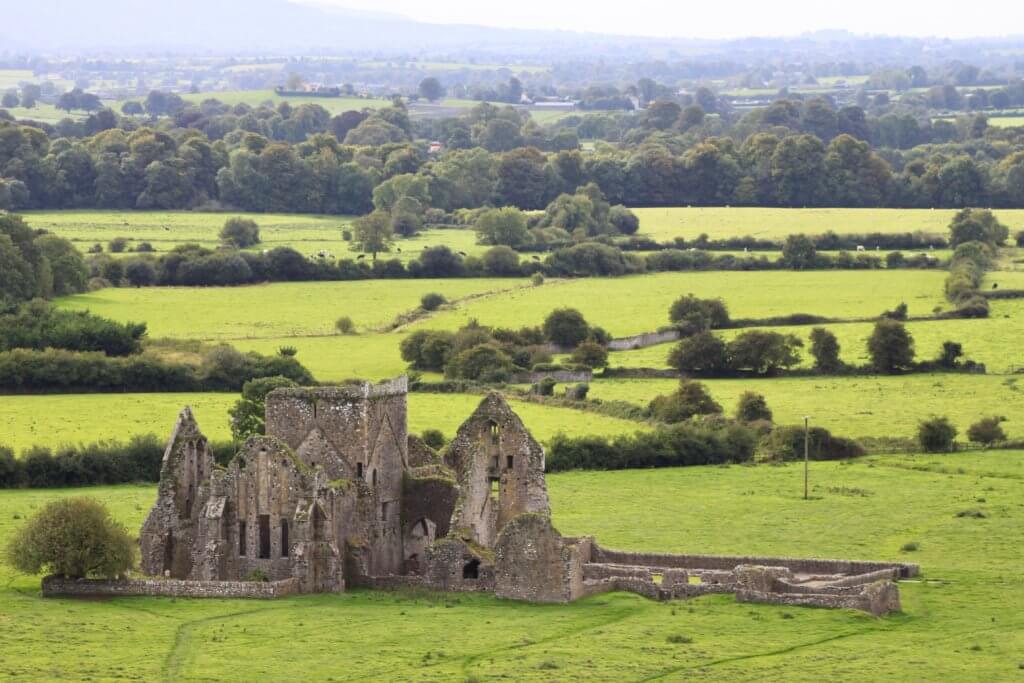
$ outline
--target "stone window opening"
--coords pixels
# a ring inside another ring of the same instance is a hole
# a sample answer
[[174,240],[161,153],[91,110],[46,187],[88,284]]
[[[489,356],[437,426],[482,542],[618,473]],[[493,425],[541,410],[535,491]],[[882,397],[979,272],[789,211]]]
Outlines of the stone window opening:
[[374,469],[371,471],[372,481],[372,485],[375,486],[377,485],[377,471],[378,470]]
[[493,421],[488,421],[488,428],[491,444],[498,444],[500,437],[500,428],[497,423]]
[[323,528],[324,516],[318,504],[314,504],[312,516],[313,518],[313,542],[319,542],[323,540]]
[[388,522],[389,503],[384,501],[381,506],[381,521]]
[[271,551],[270,519],[269,515],[258,515],[259,531],[259,559],[270,559]]
[[238,527],[239,529],[239,556],[245,557],[247,553],[247,525],[245,521],[239,521]]
[[357,478],[362,479],[363,479],[363,463],[357,461],[356,466],[356,474]]
[[173,531],[168,531],[166,535],[164,547],[163,570],[165,574],[173,569],[174,543]]
[[185,510],[184,517],[191,517],[193,504],[193,500],[195,489],[194,483],[190,483],[188,487],[188,491],[185,502]]
[[465,579],[474,580],[479,578],[479,571],[480,559],[473,559],[464,565],[462,572],[462,578]]
[[509,470],[513,469],[514,465],[514,456],[509,455],[511,456],[506,456],[506,469],[510,469]]
[[285,558],[289,556],[289,528],[288,521],[285,517],[280,520],[281,538],[281,548],[280,552],[281,556]]

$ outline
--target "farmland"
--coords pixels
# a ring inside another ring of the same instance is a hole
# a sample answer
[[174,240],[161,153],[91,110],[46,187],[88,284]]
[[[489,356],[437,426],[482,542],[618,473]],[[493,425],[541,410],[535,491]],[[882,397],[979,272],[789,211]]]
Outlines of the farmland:
[[[643,208],[635,210],[640,219],[640,233],[663,242],[678,237],[693,239],[705,232],[712,238],[751,236],[763,239],[782,239],[791,234],[820,234],[830,231],[840,234],[889,233],[921,232],[945,235],[950,221],[956,211],[923,209],[862,209],[812,208],[798,209],[750,207],[673,207],[669,208]],[[996,210],[996,215],[1013,230],[1024,228],[1024,210]]]
[[[58,211],[25,213],[26,219],[32,227],[47,230],[72,241],[83,251],[98,243],[106,250],[110,240],[121,236],[130,241],[121,256],[127,256],[142,242],[149,242],[156,252],[165,252],[183,244],[194,243],[213,249],[220,245],[219,232],[228,218],[237,216],[254,219],[259,226],[261,242],[249,249],[255,251],[287,246],[312,257],[322,251],[332,254],[339,259],[355,259],[361,253],[343,240],[343,231],[351,229],[352,216],[329,216],[277,214],[213,213],[197,212]],[[486,248],[477,244],[477,235],[473,230],[425,230],[414,237],[397,239],[391,252],[383,254],[382,258],[397,258],[405,262],[418,257],[425,247],[442,245],[469,254],[479,254]]]
[[[555,524],[566,534],[594,533],[606,546],[641,549],[876,558],[920,562],[923,579],[901,584],[904,613],[879,620],[855,612],[740,604],[727,594],[662,605],[630,594],[607,594],[569,605],[529,605],[481,596],[364,592],[294,597],[271,602],[124,598],[102,601],[40,599],[37,579],[0,570],[0,628],[7,624],[0,670],[8,678],[100,679],[237,680],[290,678],[300,642],[304,667],[325,679],[514,680],[670,680],[697,675],[706,680],[766,680],[819,681],[823,675],[843,680],[1009,680],[1016,675],[1024,647],[1024,601],[1015,580],[1024,525],[1020,505],[1024,453],[874,457],[851,464],[814,463],[811,501],[799,500],[801,470],[797,467],[716,467],[551,475],[548,480]],[[84,490],[104,500],[118,519],[136,531],[155,497],[155,486],[118,486]],[[0,496],[0,542],[25,516],[55,497],[84,493],[80,490],[25,490]],[[958,510],[982,507],[985,519],[956,517]],[[668,637],[682,634],[693,642],[672,645]],[[914,554],[899,551],[910,540],[920,545]],[[44,643],[61,642],[59,659]]]

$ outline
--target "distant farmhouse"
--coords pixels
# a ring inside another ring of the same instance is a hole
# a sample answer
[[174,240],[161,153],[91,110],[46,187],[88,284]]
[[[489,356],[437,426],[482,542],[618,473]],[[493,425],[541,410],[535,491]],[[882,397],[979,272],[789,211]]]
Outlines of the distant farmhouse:
[[153,578],[115,581],[44,579],[44,594],[127,594],[235,597],[273,597],[287,594],[342,591],[351,586],[382,588],[421,587],[444,591],[482,591],[501,597],[537,602],[567,602],[600,592],[625,590],[662,600],[729,591],[744,601],[856,608],[880,615],[900,608],[896,579],[917,574],[916,565],[853,561],[635,553],[605,549],[591,537],[563,537],[551,524],[544,451],[500,394],[485,397],[441,455],[407,432],[407,382],[405,377],[379,384],[359,383],[336,387],[275,389],[266,399],[266,436],[251,437],[225,468],[218,465],[189,408],[180,413],[164,455],[157,500],[141,529],[142,569]]

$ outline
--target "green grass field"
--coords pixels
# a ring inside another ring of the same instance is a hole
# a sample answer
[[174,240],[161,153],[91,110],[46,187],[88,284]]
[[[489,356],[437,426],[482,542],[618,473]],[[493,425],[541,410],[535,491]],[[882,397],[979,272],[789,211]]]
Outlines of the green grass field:
[[[716,467],[551,475],[548,480],[555,524],[566,534],[593,533],[607,547],[675,552],[746,553],[919,561],[922,579],[901,583],[903,613],[879,619],[851,611],[739,604],[729,594],[661,604],[630,594],[607,594],[568,605],[531,605],[479,596],[357,591],[265,601],[126,598],[94,601],[40,598],[37,577],[15,575],[0,566],[0,676],[13,680],[294,680],[300,670],[303,680],[532,681],[768,680],[919,681],[1015,680],[1024,661],[1024,598],[1019,585],[1024,453],[999,452],[941,457],[877,457],[851,463],[812,463],[812,500],[801,501],[801,467]],[[101,498],[134,533],[155,498],[155,486],[123,486],[78,490],[23,490],[0,494],[0,541],[37,508],[57,497],[84,493]],[[957,518],[957,511],[984,509],[985,519]],[[900,547],[911,540],[921,545],[917,553],[901,553]],[[691,644],[671,644],[669,636],[692,637]]]
[[[227,411],[239,397],[235,394],[225,393],[124,393],[120,394],[72,394],[0,396],[0,443],[19,451],[35,444],[50,447],[107,440],[125,440],[133,435],[156,434],[161,440],[167,438],[181,409],[187,405],[191,406],[205,435],[214,441],[229,441],[231,437]],[[647,429],[644,423],[566,408],[548,406],[516,400],[512,406],[539,441],[548,442],[556,433],[595,434],[610,436]],[[417,434],[426,429],[440,429],[449,439],[484,397],[479,395],[411,393],[409,397],[409,431]]]
[[[905,209],[856,209],[838,208],[816,209],[794,209],[749,207],[634,208],[640,219],[640,234],[665,242],[679,236],[692,240],[703,232],[714,238],[750,236],[766,239],[779,239],[791,234],[821,234],[831,230],[837,233],[882,233],[925,232],[945,235],[955,210]],[[996,215],[1014,231],[1024,228],[1024,210],[996,210]]]
[[334,115],[350,110],[377,109],[389,106],[392,102],[387,99],[369,99],[353,97],[278,96],[274,91],[268,90],[222,91],[187,94],[181,94],[184,100],[198,104],[207,99],[216,99],[228,105],[247,104],[254,107],[268,101],[275,106],[281,102],[287,101],[291,106],[297,106],[303,104],[318,104]]
[[[960,430],[960,440],[965,440],[968,426],[983,416],[1002,415],[1009,419],[1003,426],[1010,438],[1024,438],[1024,378],[989,375],[943,374],[918,374],[905,376],[823,377],[702,380],[727,414],[733,415],[740,395],[747,390],[763,394],[777,424],[801,424],[803,416],[811,416],[812,424],[824,427],[841,436],[915,438],[919,421],[934,415],[947,415]],[[672,392],[679,383],[673,379],[610,379],[592,381],[588,397],[606,400],[621,400],[644,406],[656,396]]]
[[[141,242],[149,242],[156,252],[165,252],[185,243],[198,243],[211,249],[220,245],[219,232],[229,217],[240,216],[255,220],[260,227],[261,243],[251,247],[249,251],[258,251],[283,246],[291,247],[311,257],[324,250],[339,259],[356,259],[360,252],[343,240],[342,231],[350,227],[353,216],[324,216],[318,215],[237,213],[110,211],[29,211],[23,214],[32,227],[47,230],[72,241],[83,252],[98,242],[106,251],[109,240],[121,236],[129,240],[128,250],[119,256],[130,256],[133,249]],[[395,258],[407,262],[418,257],[427,246],[445,245],[453,250],[475,255],[483,253],[488,247],[478,244],[474,230],[426,230],[413,237],[397,239],[391,250],[379,258]]]

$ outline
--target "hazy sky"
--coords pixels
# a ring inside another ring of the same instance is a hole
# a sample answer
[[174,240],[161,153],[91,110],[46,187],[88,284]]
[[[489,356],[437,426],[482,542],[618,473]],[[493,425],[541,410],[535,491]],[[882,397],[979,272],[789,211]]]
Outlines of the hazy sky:
[[483,0],[293,0],[369,11],[394,13],[418,20],[439,23],[466,23],[505,27],[558,29],[621,34],[707,38],[792,35],[822,29],[843,29],[858,33],[896,35],[957,37],[996,36],[1009,33],[1024,34],[1024,3],[1019,0],[976,0],[966,3],[949,0],[860,0],[852,3],[833,0],[761,0],[699,1],[633,0],[626,2],[610,0],[517,0],[498,2]]

